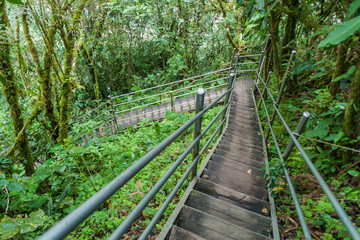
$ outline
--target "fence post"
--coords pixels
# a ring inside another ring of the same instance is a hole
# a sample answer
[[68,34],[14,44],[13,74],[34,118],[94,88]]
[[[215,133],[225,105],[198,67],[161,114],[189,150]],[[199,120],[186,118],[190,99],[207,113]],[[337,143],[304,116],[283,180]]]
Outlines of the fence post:
[[174,108],[173,95],[173,91],[170,92],[171,102],[171,111],[174,112]]
[[[267,77],[266,81],[264,81],[264,92],[259,94],[263,94],[262,96],[264,100],[264,105],[265,103],[266,98],[267,100],[267,91],[266,86],[270,78],[272,72],[270,70],[269,73]],[[259,103],[258,108],[259,111],[261,108],[262,101],[260,99]],[[259,98],[261,99],[261,97]]]
[[[235,73],[230,73],[228,85],[228,90],[232,88],[233,87],[233,83],[235,78]],[[231,101],[230,97],[231,93],[231,90],[226,96],[224,102],[224,106],[230,101]],[[222,122],[225,119],[227,114],[225,114],[229,111],[228,110],[224,111],[224,112],[222,116]],[[220,135],[223,131],[223,127],[225,123],[221,126],[221,127],[219,131],[219,133]]]
[[[161,86],[160,85],[160,73],[158,73],[157,76],[157,82],[158,86]],[[161,91],[160,87],[159,87],[158,88],[158,91],[160,102],[161,105]]]
[[[203,111],[204,101],[205,92],[204,88],[198,88],[196,92],[195,110],[195,114],[199,113],[202,109]],[[195,122],[194,126],[193,139],[195,139],[200,135],[201,131],[202,117],[201,117]],[[194,146],[192,156],[193,161],[195,160],[198,155],[200,142],[199,142]],[[196,176],[197,170],[197,162],[191,172],[191,179],[192,179]]]
[[230,64],[229,74],[232,72],[234,59],[235,58],[236,48],[235,49],[234,47],[233,52],[231,59]]
[[[295,131],[295,133],[300,134],[303,130],[307,122],[310,117],[310,113],[306,112],[304,112],[298,125]],[[287,146],[287,147],[283,155],[283,160],[286,161],[290,155],[290,154],[292,150],[295,145],[292,139]],[[297,137],[299,136],[295,135],[296,138],[299,138]]]
[[[279,92],[275,105],[277,108],[281,100],[283,92],[284,92],[287,80],[288,75],[290,70],[291,63],[293,60],[296,53],[296,50],[293,50],[291,53],[286,70],[284,74],[283,79]],[[272,125],[274,121],[276,116],[276,112],[274,108],[272,116],[269,123],[272,127]],[[270,131],[270,129],[269,127],[265,136],[265,139],[267,139],[269,135]]]
[[110,100],[111,110],[113,117],[115,125],[114,131],[114,135],[116,133],[118,129],[118,125],[117,120],[115,115],[115,111],[112,98],[111,94],[111,90],[109,86],[108,88],[109,92],[109,96],[108,96]]

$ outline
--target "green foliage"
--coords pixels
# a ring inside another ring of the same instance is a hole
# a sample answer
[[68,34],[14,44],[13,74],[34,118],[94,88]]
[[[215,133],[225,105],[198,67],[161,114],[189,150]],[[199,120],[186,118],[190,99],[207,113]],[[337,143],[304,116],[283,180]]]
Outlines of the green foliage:
[[359,16],[350,20],[338,25],[333,31],[329,33],[327,37],[322,41],[319,43],[318,47],[321,47],[319,48],[325,47],[329,45],[337,45],[346,40],[350,37],[354,35],[360,28],[360,16]]
[[12,4],[23,5],[25,4],[20,0],[5,0],[8,2]]
[[356,0],[352,2],[349,8],[348,13],[346,17],[346,20],[350,19],[358,10],[360,7],[360,0]]

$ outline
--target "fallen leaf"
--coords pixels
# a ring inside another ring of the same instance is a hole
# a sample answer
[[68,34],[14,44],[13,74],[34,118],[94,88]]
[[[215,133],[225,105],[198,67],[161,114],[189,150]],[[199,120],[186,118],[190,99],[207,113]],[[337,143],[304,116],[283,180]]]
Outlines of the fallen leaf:
[[267,215],[268,214],[268,210],[265,208],[263,208],[262,211],[263,214]]

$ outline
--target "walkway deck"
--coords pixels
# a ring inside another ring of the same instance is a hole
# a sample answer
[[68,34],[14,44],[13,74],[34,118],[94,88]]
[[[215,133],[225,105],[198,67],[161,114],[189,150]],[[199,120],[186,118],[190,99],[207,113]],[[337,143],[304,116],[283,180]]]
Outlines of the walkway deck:
[[181,210],[168,236],[170,240],[187,239],[225,239],[271,239],[271,229],[270,208],[268,200],[268,194],[261,168],[264,168],[264,156],[259,127],[255,113],[253,100],[249,91],[253,84],[251,80],[243,79],[236,82],[233,98],[228,128],[203,172]]
[[[187,97],[180,98],[173,101],[173,111],[171,108],[171,103],[167,102],[149,107],[145,108],[142,108],[122,114],[116,116],[118,126],[116,131],[120,131],[125,129],[128,127],[133,126],[138,124],[145,118],[153,120],[160,120],[166,117],[166,112],[171,112],[171,111],[179,113],[182,112],[190,112],[195,110],[195,94]],[[91,139],[95,136],[106,136],[109,131],[113,134],[116,130],[116,124],[114,120],[108,122],[110,123],[95,130],[94,136],[89,134],[86,136],[82,136],[82,142],[80,145],[86,144],[88,139]],[[226,88],[219,89],[213,89],[205,93],[204,106],[206,106],[212,102],[220,96],[224,92]]]

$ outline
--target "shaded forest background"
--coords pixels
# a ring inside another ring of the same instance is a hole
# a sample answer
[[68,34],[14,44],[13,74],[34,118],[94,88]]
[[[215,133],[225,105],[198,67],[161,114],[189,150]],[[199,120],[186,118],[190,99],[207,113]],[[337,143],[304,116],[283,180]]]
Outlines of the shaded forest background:
[[[0,94],[0,186],[1,190],[0,205],[2,222],[17,218],[42,218],[36,226],[22,231],[16,226],[18,236],[32,237],[42,232],[67,212],[70,204],[60,205],[63,201],[62,196],[69,183],[60,177],[68,170],[60,168],[69,164],[65,149],[74,147],[76,143],[69,132],[75,128],[71,121],[85,109],[91,109],[107,99],[109,94],[120,94],[158,85],[158,73],[163,84],[224,67],[228,64],[234,48],[238,54],[259,53],[263,48],[266,40],[270,34],[268,51],[263,70],[265,80],[271,70],[270,86],[275,90],[280,86],[291,51],[297,50],[286,91],[280,107],[290,122],[298,120],[304,110],[311,112],[312,118],[308,127],[307,137],[336,145],[311,141],[306,144],[313,160],[353,217],[353,221],[359,224],[359,204],[360,187],[359,152],[342,149],[335,144],[358,150],[360,138],[359,112],[360,102],[360,15],[360,1],[335,0],[287,1],[240,0],[234,1],[208,0],[118,1],[22,0],[0,0],[0,79],[2,90]],[[315,206],[315,202],[324,201],[323,194],[319,193],[313,198],[304,190],[304,208],[315,209],[316,213],[306,216],[313,225],[313,231],[320,232],[318,237],[341,238],[344,231],[333,214],[323,215],[324,209]],[[273,182],[279,202],[286,207],[279,209],[279,217],[291,215],[288,201],[281,178],[282,173],[274,159],[271,167],[278,180]],[[293,155],[290,166],[299,182],[313,181],[302,169],[303,164],[299,156]],[[69,196],[78,204],[85,196],[79,197],[78,187]],[[59,204],[55,214],[48,211],[50,202]],[[60,176],[55,180],[48,180],[55,171]],[[298,235],[296,228],[283,234]],[[84,180],[75,177],[79,185]],[[283,131],[279,125],[277,130],[280,135]],[[40,166],[49,166],[49,171]],[[72,171],[82,171],[76,168]]]

